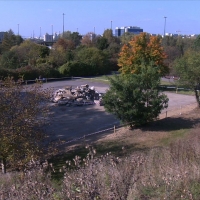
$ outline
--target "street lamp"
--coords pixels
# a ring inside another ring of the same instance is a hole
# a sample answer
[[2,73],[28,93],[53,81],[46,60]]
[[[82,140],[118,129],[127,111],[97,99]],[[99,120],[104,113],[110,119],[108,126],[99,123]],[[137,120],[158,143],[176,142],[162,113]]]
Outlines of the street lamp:
[[165,34],[166,24],[166,19],[167,17],[165,15],[164,19],[165,17],[164,26],[164,36],[165,38]]
[[63,12],[63,38],[64,36],[64,16],[65,14]]
[[95,33],[95,26],[94,28],[94,35]]
[[112,30],[112,20],[110,21],[111,25],[111,32]]
[[41,26],[40,28],[40,40],[41,38]]
[[52,37],[52,43],[53,41],[53,24],[51,25]]
[[19,23],[18,25],[18,37],[19,35]]

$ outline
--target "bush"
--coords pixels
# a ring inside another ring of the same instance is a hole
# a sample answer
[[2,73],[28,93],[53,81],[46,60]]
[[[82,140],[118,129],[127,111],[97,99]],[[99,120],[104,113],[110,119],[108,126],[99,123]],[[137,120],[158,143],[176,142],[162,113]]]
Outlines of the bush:
[[59,68],[59,71],[62,75],[67,76],[90,76],[95,75],[94,70],[92,66],[87,64],[75,61],[71,62],[69,62],[63,65]]
[[37,67],[28,66],[16,69],[15,73],[17,77],[22,76],[23,76],[24,80],[34,80],[40,76],[47,78],[56,78],[60,77],[60,75],[59,71],[53,68],[46,64],[42,64],[44,65],[41,65]]

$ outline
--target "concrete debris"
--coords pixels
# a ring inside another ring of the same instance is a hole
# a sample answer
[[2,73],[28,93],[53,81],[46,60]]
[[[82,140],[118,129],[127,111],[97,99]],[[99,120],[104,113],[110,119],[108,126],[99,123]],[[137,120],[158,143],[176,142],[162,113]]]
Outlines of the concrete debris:
[[90,87],[89,86],[88,84],[84,85],[78,86],[77,87],[73,89],[72,86],[66,86],[62,89],[59,89],[54,92],[52,96],[51,101],[58,104],[59,105],[73,106],[94,105],[97,100],[99,103],[99,105],[103,105],[102,102],[102,96],[103,94],[96,91],[94,86]]

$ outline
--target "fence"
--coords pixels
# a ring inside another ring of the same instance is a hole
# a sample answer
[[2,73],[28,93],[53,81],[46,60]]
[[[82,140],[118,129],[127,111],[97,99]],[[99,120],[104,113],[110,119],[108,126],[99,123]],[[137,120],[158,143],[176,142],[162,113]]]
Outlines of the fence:
[[[175,109],[167,110],[167,109],[162,112],[159,116],[157,120],[160,120],[165,118],[174,116],[181,115],[190,111],[196,108],[197,104],[196,103],[192,103],[192,104],[185,105],[183,106],[179,106],[179,107]],[[84,140],[88,137],[103,133],[110,132],[112,131],[114,133],[121,128],[127,127],[130,123],[126,123],[118,126],[114,125],[115,126],[99,131],[95,132],[70,140],[63,143],[61,144],[63,145],[72,143],[80,140]]]

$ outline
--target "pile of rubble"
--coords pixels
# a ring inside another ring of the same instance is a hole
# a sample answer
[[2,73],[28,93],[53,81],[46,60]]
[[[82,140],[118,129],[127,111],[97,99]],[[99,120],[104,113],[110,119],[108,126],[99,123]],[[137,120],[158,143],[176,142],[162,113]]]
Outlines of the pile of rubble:
[[98,100],[100,106],[101,104],[102,106],[102,94],[97,92],[93,86],[91,87],[90,88],[88,84],[84,85],[81,85],[79,88],[77,85],[77,87],[73,89],[72,86],[66,86],[65,88],[56,90],[52,96],[51,101],[55,103],[58,103],[58,105],[64,105],[69,106],[74,105],[78,106],[87,105],[91,105],[95,104],[94,100]]

